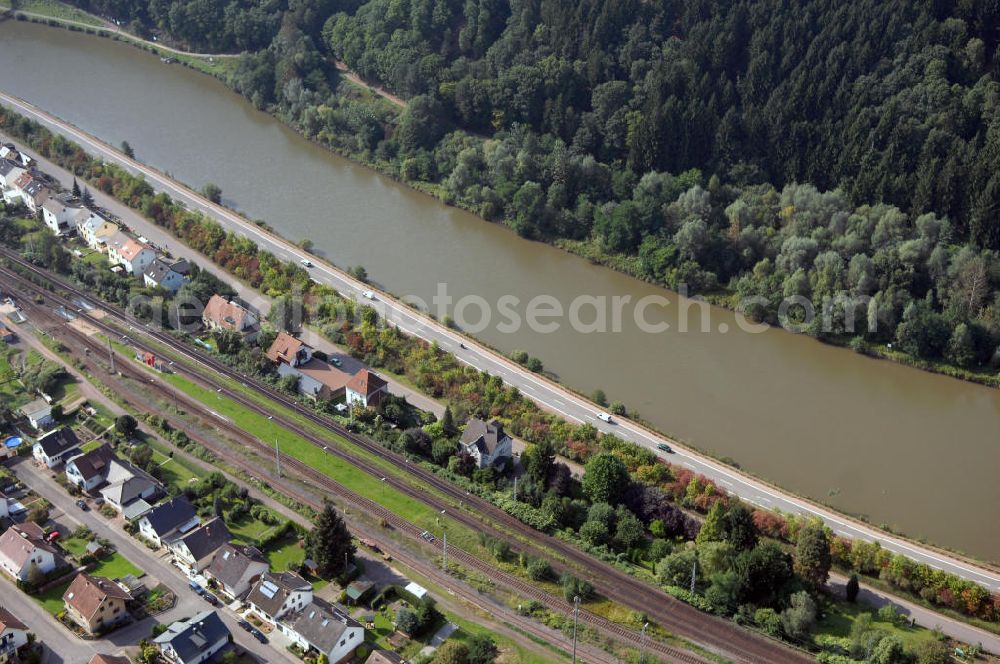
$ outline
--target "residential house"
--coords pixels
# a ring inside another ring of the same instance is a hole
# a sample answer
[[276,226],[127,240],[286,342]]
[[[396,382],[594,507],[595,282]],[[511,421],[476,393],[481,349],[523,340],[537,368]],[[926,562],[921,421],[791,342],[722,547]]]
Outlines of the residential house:
[[218,517],[214,517],[202,525],[175,539],[167,544],[173,553],[175,562],[184,569],[200,572],[207,567],[218,550],[232,538],[223,521]]
[[[33,214],[37,212],[52,193],[40,175],[36,172],[26,171],[14,180],[12,189],[4,193],[5,202],[13,202],[18,198]],[[10,201],[7,200],[8,192],[12,192]]]
[[106,443],[86,453],[72,457],[67,461],[65,470],[68,480],[84,491],[91,492],[106,482],[110,464],[115,457],[114,452],[110,444]]
[[131,600],[131,596],[117,584],[106,578],[79,573],[64,593],[63,598],[67,617],[84,629],[90,635],[102,633],[128,619],[127,603]]
[[44,464],[49,468],[55,467],[78,454],[80,443],[74,431],[68,427],[61,427],[38,438],[33,447],[33,455],[35,459]]
[[287,615],[279,624],[279,630],[306,651],[312,651],[326,655],[330,664],[338,664],[353,657],[357,648],[365,641],[365,628],[345,612],[321,600],[314,600],[303,608]]
[[76,216],[84,208],[81,204],[69,201],[66,197],[60,196],[49,197],[42,205],[43,220],[53,233],[59,236],[67,235],[76,228],[75,223]]
[[88,664],[132,664],[131,660],[126,656],[122,656],[102,654],[95,654],[89,661]]
[[473,457],[479,468],[484,468],[512,455],[512,438],[504,432],[502,424],[495,420],[488,423],[478,419],[471,419],[467,424],[460,439],[461,449]]
[[139,533],[144,537],[158,546],[162,546],[171,540],[184,535],[200,525],[200,519],[191,503],[183,495],[174,498],[155,507],[139,520]]
[[165,632],[156,637],[153,641],[160,649],[162,655],[166,660],[179,664],[199,664],[210,659],[229,643],[231,634],[215,611],[207,610],[188,619],[171,623]]
[[373,650],[367,659],[366,659],[364,664],[404,664],[405,660],[401,656],[394,652],[389,650]]
[[346,399],[349,404],[353,403],[366,407],[377,407],[383,396],[388,393],[388,385],[386,381],[376,374],[368,369],[360,369],[348,382],[346,386]]
[[13,190],[14,183],[26,170],[13,160],[6,158],[0,158],[0,191],[5,192],[9,190]]
[[12,577],[23,581],[28,579],[32,568],[36,566],[43,575],[56,569],[63,561],[56,551],[45,539],[45,532],[34,522],[26,522],[9,527],[0,537],[0,567]]
[[28,644],[28,627],[6,608],[0,607],[0,661],[18,661],[17,656],[18,650]]
[[234,300],[230,301],[215,293],[210,299],[203,310],[202,319],[205,328],[209,330],[229,330],[241,334],[245,340],[250,341],[256,337],[260,330],[259,320],[255,314]]
[[337,369],[328,363],[314,358],[298,366],[283,363],[279,363],[277,373],[281,376],[293,375],[298,378],[297,388],[300,394],[316,400],[336,399],[344,395],[348,383],[352,379],[351,375]]
[[252,610],[262,618],[274,624],[290,613],[303,609],[313,601],[313,590],[311,584],[295,572],[286,571],[264,573],[258,582],[254,585],[246,599]]
[[268,560],[259,550],[251,546],[235,545],[227,542],[218,551],[205,572],[206,577],[214,580],[222,592],[235,599],[240,598],[249,592],[251,588],[269,568]]
[[10,516],[9,506],[8,499],[5,493],[0,489],[0,518],[9,518]]
[[189,268],[186,261],[171,262],[163,258],[156,258],[144,271],[143,278],[146,286],[162,288],[171,293],[175,293],[190,280],[188,276]]
[[76,224],[78,233],[89,248],[103,252],[107,252],[107,241],[121,230],[117,225],[105,219],[91,210],[84,208],[77,213],[74,220]]
[[6,159],[18,164],[19,166],[28,167],[33,161],[33,159],[24,153],[18,150],[13,143],[4,143],[0,145],[0,159]]
[[49,403],[43,399],[39,398],[21,407],[20,412],[26,417],[33,428],[40,431],[54,424],[54,418],[51,412],[51,407]]
[[293,367],[297,367],[312,361],[314,349],[299,339],[281,330],[265,354],[267,358],[278,364],[284,364]]
[[128,274],[135,276],[143,276],[147,267],[156,259],[156,254],[151,246],[126,233],[119,231],[112,236],[107,242],[108,258],[112,265],[121,265]]
[[150,504],[150,500],[161,492],[162,487],[158,481],[149,474],[127,461],[114,457],[106,467],[107,471],[105,476],[106,484],[99,491],[106,502],[121,513],[138,501],[143,501],[143,508]]

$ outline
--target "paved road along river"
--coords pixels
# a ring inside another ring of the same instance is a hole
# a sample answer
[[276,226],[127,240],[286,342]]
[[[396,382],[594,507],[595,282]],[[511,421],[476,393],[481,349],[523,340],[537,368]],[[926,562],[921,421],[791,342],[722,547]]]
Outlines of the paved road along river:
[[[667,296],[670,306],[646,311],[650,321],[672,323],[671,330],[656,335],[641,331],[626,310],[621,332],[579,334],[564,326],[556,333],[499,329],[499,315],[479,336],[503,350],[523,349],[538,357],[565,383],[585,393],[599,387],[634,408],[656,426],[700,448],[731,457],[753,473],[845,511],[984,558],[1000,560],[1000,535],[992,528],[1000,495],[995,469],[1000,466],[1000,392],[866,358],[775,329],[759,334],[741,333],[731,313],[713,308],[708,331],[677,332],[678,297],[541,244],[523,241],[505,229],[448,207],[315,147],[264,114],[258,113],[218,82],[123,45],[58,29],[8,22],[0,25],[0,89],[28,100],[112,144],[128,139],[141,160],[197,188],[210,181],[221,185],[226,203],[267,221],[290,240],[312,239],[318,250],[339,265],[363,265],[382,288],[400,295],[415,295],[429,301],[443,282],[455,298],[474,293],[495,304],[502,295],[513,295],[525,303],[538,294],[550,294],[566,306],[578,295]],[[575,404],[569,416],[587,420],[590,408]]]

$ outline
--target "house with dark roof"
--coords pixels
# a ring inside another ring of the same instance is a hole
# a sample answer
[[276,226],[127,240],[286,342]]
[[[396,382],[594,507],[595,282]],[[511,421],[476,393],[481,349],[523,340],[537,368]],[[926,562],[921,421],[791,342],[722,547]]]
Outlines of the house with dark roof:
[[65,470],[68,481],[74,484],[84,491],[91,492],[106,481],[110,466],[115,456],[114,452],[110,444],[106,443],[86,453],[72,457],[67,461]]
[[0,191],[5,192],[13,188],[13,184],[25,171],[23,167],[15,161],[3,156],[0,160]]
[[6,608],[0,607],[0,661],[17,661],[17,652],[28,643],[28,628],[25,624]]
[[75,229],[74,219],[83,207],[80,203],[71,200],[64,196],[55,196],[49,198],[42,203],[43,220],[53,233],[59,236],[66,235]]
[[251,588],[269,568],[269,562],[262,552],[252,546],[238,545],[227,543],[220,548],[205,571],[205,576],[215,581],[221,591],[233,599],[241,598],[249,592]]
[[154,260],[145,270],[143,274],[144,284],[149,287],[159,287],[171,293],[175,293],[189,281],[186,270],[188,266],[185,260],[173,263],[161,257]]
[[51,196],[52,192],[45,182],[41,173],[33,169],[21,173],[13,182],[11,188],[4,192],[4,200],[8,203],[14,203],[20,200],[33,214],[37,213],[45,201]]
[[364,627],[342,610],[322,600],[314,600],[304,607],[285,616],[279,623],[279,630],[304,650],[326,655],[330,664],[338,664],[353,658],[358,647],[364,642],[365,634]]
[[103,633],[127,620],[129,616],[126,605],[131,599],[129,593],[109,579],[84,573],[79,573],[63,594],[63,598],[67,617],[77,624],[91,635]]
[[18,580],[27,580],[34,566],[43,574],[47,574],[63,564],[63,560],[54,547],[45,540],[45,533],[40,526],[31,521],[11,526],[0,537],[0,567],[8,574]]
[[501,423],[495,420],[488,423],[474,418],[469,420],[460,439],[460,448],[475,459],[479,468],[483,468],[496,463],[502,459],[512,457],[512,438],[505,433]]
[[212,658],[228,644],[231,635],[228,629],[215,611],[207,610],[186,620],[178,621],[168,626],[166,630],[152,641],[160,649],[162,657],[177,664],[199,664]]
[[38,398],[18,409],[28,420],[30,424],[35,430],[40,431],[50,427],[55,421],[52,415],[51,405],[43,399]]
[[213,557],[220,548],[231,540],[231,535],[220,517],[215,517],[202,525],[175,539],[167,544],[173,553],[175,562],[184,569],[200,572],[206,568],[211,562]]
[[302,609],[313,601],[313,586],[301,576],[292,571],[264,573],[254,586],[245,600],[257,615],[273,624],[277,624],[284,616]]
[[361,369],[349,380],[346,386],[346,399],[349,404],[354,403],[366,407],[377,407],[382,398],[388,391],[388,383],[375,373],[367,369]]
[[49,468],[55,467],[79,453],[80,442],[73,430],[67,427],[62,428],[52,431],[38,438],[33,447],[33,455],[35,459],[44,464]]
[[170,541],[186,534],[200,525],[200,520],[193,506],[185,496],[181,495],[158,505],[140,518],[138,529],[141,535],[158,546],[162,546]]
[[234,300],[227,300],[216,293],[209,300],[202,313],[202,322],[207,330],[229,330],[239,333],[245,340],[250,341],[256,337],[260,330],[259,320],[254,313]]

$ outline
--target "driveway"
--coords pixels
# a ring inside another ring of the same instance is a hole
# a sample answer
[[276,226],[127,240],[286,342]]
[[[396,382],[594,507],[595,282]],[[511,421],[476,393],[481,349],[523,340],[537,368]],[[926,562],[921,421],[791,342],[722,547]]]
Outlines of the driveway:
[[[146,572],[158,579],[177,594],[177,605],[169,611],[112,633],[105,640],[92,642],[112,652],[150,636],[152,627],[157,622],[169,623],[176,620],[189,617],[200,611],[211,608],[206,602],[188,590],[188,577],[170,562],[170,557],[163,550],[153,551],[121,530],[118,523],[113,523],[92,510],[82,511],[75,505],[75,500],[50,478],[48,471],[44,471],[29,460],[22,458],[12,466],[15,473],[30,488],[52,504],[51,517],[70,526],[83,525],[112,542],[120,553]],[[237,617],[230,611],[219,609],[218,613],[232,633],[236,643],[265,662],[280,661],[295,663],[300,661],[286,651],[260,644],[238,626]],[[48,620],[54,628],[65,630],[46,614]],[[69,637],[76,643],[85,643]]]

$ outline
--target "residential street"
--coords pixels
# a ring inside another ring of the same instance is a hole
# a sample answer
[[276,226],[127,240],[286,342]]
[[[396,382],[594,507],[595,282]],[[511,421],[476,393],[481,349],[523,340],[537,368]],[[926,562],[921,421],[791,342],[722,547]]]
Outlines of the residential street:
[[[111,541],[119,552],[147,573],[165,584],[177,594],[177,605],[169,611],[157,617],[157,621],[167,623],[190,616],[209,607],[208,603],[188,589],[188,578],[170,562],[164,550],[153,551],[121,531],[121,523],[118,519],[114,523],[92,510],[82,511],[74,504],[76,500],[50,478],[49,471],[40,469],[29,459],[22,458],[12,467],[19,478],[36,493],[52,503],[51,517],[57,521],[75,525],[82,524]],[[259,643],[239,627],[234,613],[219,607],[218,612],[232,633],[237,644],[268,662],[281,661],[296,663],[300,661],[286,651]],[[112,633],[104,642],[107,648],[119,648],[124,645],[137,643],[139,639],[149,637],[153,622],[151,618]],[[56,624],[53,618],[45,614],[53,628],[65,630]],[[74,663],[77,659],[66,659],[67,664]],[[100,645],[101,641],[89,642]]]
[[[442,348],[454,353],[465,363],[498,376],[544,407],[572,421],[590,423],[599,429],[656,451],[657,444],[669,443],[675,454],[656,453],[718,482],[723,488],[755,504],[789,513],[820,517],[839,535],[880,543],[883,548],[981,584],[994,591],[1000,590],[1000,573],[976,563],[922,544],[906,540],[786,492],[625,419],[609,423],[598,420],[595,405],[571,391],[510,361],[487,347],[459,335],[445,326],[412,310],[386,293],[376,290],[373,303],[384,317],[403,331],[437,343]],[[347,296],[362,299],[361,293],[372,288],[225,208],[212,203],[194,191],[152,168],[130,159],[92,136],[15,97],[0,92],[0,100],[17,110],[77,142],[90,152],[143,176],[155,190],[166,192],[192,209],[203,211],[233,232],[251,239],[260,247],[282,259],[297,262],[307,258],[315,263],[310,273],[315,281],[332,286]],[[156,240],[180,251],[178,241],[160,236]],[[108,206],[114,211],[122,210],[121,206]]]

